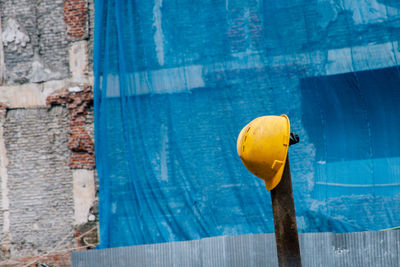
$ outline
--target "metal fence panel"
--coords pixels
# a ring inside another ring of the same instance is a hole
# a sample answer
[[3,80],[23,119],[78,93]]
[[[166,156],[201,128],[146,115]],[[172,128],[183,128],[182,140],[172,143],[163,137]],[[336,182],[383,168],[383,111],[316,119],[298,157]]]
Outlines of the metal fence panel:
[[[167,267],[171,266],[178,267],[241,267],[278,266],[274,234],[264,234],[214,237],[182,242],[176,242],[105,249],[83,251],[72,253],[72,263],[74,267],[119,267],[128,266]],[[400,266],[399,250],[400,246],[400,231],[363,232],[339,234],[329,233],[308,233],[299,235],[302,260],[303,266],[311,267],[346,266]]]

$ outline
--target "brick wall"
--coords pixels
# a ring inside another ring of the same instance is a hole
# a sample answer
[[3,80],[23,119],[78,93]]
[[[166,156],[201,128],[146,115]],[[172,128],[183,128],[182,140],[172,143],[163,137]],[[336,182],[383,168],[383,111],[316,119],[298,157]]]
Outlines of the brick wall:
[[85,86],[81,92],[70,93],[66,90],[55,95],[47,97],[47,104],[50,108],[53,105],[63,105],[68,108],[70,115],[69,127],[70,129],[70,137],[68,142],[68,146],[72,153],[68,164],[71,169],[93,169],[95,165],[94,150],[94,143],[92,138],[89,134],[87,130],[86,115],[88,114],[88,110],[93,104],[93,97],[92,88],[89,86]]
[[73,224],[74,218],[71,171],[67,164],[71,152],[68,148],[68,139],[69,117],[68,110],[61,107],[55,107],[49,110],[45,109],[17,109],[8,111],[4,126],[4,135],[9,163],[8,168],[8,181],[10,209],[10,219],[11,251],[13,256],[37,255],[52,248],[67,236],[65,243],[68,248],[74,245]]
[[90,69],[92,69],[93,59],[93,53],[94,33],[94,12],[95,8],[94,4],[94,0],[88,0],[88,21],[89,25],[88,30],[88,49],[89,61],[89,65]]
[[[87,150],[77,152],[72,149],[70,144],[75,133],[71,124],[76,113],[82,119],[79,123],[80,130],[90,141],[93,150],[93,109],[90,96],[88,104],[84,109],[75,109],[77,105],[70,105],[65,105],[61,102],[53,104],[46,108],[18,109],[11,109],[7,111],[2,125],[4,141],[6,145],[8,186],[9,216],[7,223],[2,212],[0,218],[0,229],[4,229],[4,224],[9,224],[9,232],[1,235],[2,248],[0,265],[10,262],[11,266],[19,266],[20,262],[49,263],[53,262],[54,266],[69,266],[69,257],[67,252],[85,248],[91,248],[98,243],[97,232],[97,202],[93,202],[89,212],[94,218],[81,225],[76,225],[74,211],[74,200],[72,172],[77,168],[84,168],[93,169],[93,164],[89,165],[74,166],[71,162],[73,154],[87,154]],[[76,92],[74,96],[69,95],[72,99],[76,98]],[[17,265],[11,265],[17,260]]]
[[93,140],[94,132],[91,76],[94,18],[94,0],[83,1],[79,0],[0,0],[1,31],[0,46],[4,53],[3,62],[5,70],[0,74],[6,78],[0,87],[0,105],[0,266],[43,266],[71,266],[69,252],[79,249],[92,248],[98,243],[97,224],[98,209],[95,195],[97,191]]
[[64,17],[67,28],[67,35],[74,40],[80,40],[88,37],[88,4],[86,0],[64,0]]
[[11,84],[33,82],[38,82],[62,79],[68,77],[68,47],[69,43],[65,31],[65,26],[63,17],[63,0],[43,1],[22,0],[18,1],[2,0],[0,2],[2,18],[4,59],[6,71],[5,75],[7,84]]

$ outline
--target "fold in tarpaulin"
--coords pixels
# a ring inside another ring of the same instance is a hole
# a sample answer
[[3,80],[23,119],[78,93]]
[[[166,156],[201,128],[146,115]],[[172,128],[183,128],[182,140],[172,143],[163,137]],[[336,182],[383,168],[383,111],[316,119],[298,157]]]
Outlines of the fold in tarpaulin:
[[268,1],[246,0],[237,1],[95,0],[95,41],[94,46],[96,163],[99,177],[100,248],[196,239],[213,236],[274,232],[270,197],[262,181],[249,173],[241,163],[236,153],[236,138],[243,126],[258,116],[288,114],[293,131],[300,135],[302,141],[289,149],[298,227],[301,232],[346,232],[383,229],[400,225],[400,140],[398,136],[400,128],[400,77],[399,73],[400,5],[395,1],[336,0]]

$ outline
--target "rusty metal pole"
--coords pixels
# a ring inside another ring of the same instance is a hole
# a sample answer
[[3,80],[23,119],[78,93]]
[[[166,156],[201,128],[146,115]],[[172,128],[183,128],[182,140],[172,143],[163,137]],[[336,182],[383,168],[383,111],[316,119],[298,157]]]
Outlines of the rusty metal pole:
[[[287,160],[284,169],[281,181],[271,192],[272,203],[277,250],[279,267],[301,267],[301,260],[299,243],[295,212],[294,201],[292,187],[290,167],[289,160],[289,156],[287,156]],[[297,141],[298,143],[298,136]]]

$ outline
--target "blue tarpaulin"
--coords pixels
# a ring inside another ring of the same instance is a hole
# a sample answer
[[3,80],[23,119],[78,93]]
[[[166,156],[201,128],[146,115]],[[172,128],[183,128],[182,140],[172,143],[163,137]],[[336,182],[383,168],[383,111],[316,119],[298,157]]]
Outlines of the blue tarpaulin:
[[96,164],[99,177],[100,248],[197,239],[213,236],[274,232],[270,194],[266,191],[264,183],[246,170],[236,153],[236,139],[242,127],[257,116],[288,114],[292,130],[300,135],[302,141],[289,149],[298,228],[300,232],[347,232],[382,229],[400,225],[400,110],[399,40],[400,36],[400,4],[393,0],[299,0],[295,1],[253,0],[154,0],[146,1],[124,0],[95,0],[95,49],[94,53]]

